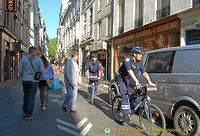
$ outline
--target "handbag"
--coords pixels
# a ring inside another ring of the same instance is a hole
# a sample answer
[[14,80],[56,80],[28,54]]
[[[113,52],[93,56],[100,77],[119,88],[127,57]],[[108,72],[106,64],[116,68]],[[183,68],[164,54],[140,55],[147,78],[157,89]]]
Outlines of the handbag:
[[35,72],[35,69],[34,68],[32,64],[30,58],[29,60],[33,70],[35,73],[34,78],[34,80],[39,80],[42,73],[40,72]]
[[47,80],[46,80],[48,87],[51,89],[55,88],[53,81],[54,80],[49,79]]
[[[59,77],[55,77],[53,81],[53,84],[54,88],[50,88],[49,91],[54,91],[60,89],[60,84]],[[52,83],[48,83],[48,86],[52,87]]]

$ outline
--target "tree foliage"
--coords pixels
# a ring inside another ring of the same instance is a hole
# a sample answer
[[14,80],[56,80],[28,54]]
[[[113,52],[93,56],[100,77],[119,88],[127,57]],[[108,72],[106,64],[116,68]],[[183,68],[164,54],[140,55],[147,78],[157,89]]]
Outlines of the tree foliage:
[[54,58],[55,58],[56,54],[57,38],[52,38],[54,39],[50,39],[49,42],[49,58],[50,60]]

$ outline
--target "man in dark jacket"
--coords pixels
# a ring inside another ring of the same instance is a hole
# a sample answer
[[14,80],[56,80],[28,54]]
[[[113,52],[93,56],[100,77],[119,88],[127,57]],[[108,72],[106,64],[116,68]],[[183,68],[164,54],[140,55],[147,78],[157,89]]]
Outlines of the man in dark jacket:
[[[87,68],[87,75],[89,80],[91,76],[92,77],[98,77],[98,79],[100,79],[99,74],[100,76],[100,71],[101,65],[100,67],[100,62],[97,58],[97,54],[93,53],[91,56],[91,60],[89,61],[86,70]],[[90,85],[88,89],[90,90],[90,87],[94,81],[95,87],[95,91],[97,95],[98,81],[99,80],[95,81],[90,80],[89,82],[89,86]]]

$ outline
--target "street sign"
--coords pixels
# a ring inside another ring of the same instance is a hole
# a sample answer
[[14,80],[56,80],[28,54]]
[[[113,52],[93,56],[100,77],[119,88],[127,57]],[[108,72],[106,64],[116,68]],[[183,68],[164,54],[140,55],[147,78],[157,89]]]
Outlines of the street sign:
[[17,8],[17,0],[5,0],[5,12],[16,12]]

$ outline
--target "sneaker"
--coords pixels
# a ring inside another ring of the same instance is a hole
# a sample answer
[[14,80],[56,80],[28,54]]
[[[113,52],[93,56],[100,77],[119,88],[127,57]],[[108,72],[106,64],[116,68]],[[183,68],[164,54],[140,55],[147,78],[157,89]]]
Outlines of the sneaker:
[[70,112],[76,113],[78,111],[74,110],[70,110]]
[[63,106],[63,111],[65,111],[66,113],[67,109],[67,108]]
[[42,110],[45,111],[46,110],[46,106],[42,106]]
[[23,117],[26,117],[26,115],[27,114],[23,113]]
[[26,122],[27,121],[32,120],[33,119],[33,115],[29,115],[31,116],[25,117]]

